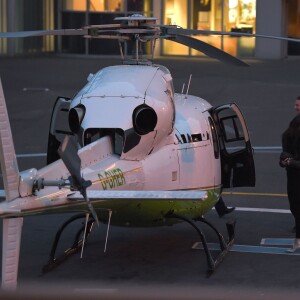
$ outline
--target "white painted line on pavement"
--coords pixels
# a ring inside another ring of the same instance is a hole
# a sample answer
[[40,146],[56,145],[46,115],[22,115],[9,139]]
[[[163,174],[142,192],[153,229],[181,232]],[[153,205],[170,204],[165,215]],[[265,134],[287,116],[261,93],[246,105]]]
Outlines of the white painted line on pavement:
[[[229,251],[232,252],[254,253],[267,254],[271,254],[290,255],[299,256],[300,252],[298,251],[293,252],[289,252],[290,248],[274,247],[259,246],[247,245],[243,245],[233,244]],[[221,250],[219,244],[215,243],[207,243],[209,250]],[[202,250],[203,246],[201,242],[196,242],[192,247],[192,249],[198,250]]]
[[289,214],[292,212],[288,209],[277,209],[265,208],[261,208],[243,207],[236,207],[236,211],[254,212],[271,213],[276,213]]

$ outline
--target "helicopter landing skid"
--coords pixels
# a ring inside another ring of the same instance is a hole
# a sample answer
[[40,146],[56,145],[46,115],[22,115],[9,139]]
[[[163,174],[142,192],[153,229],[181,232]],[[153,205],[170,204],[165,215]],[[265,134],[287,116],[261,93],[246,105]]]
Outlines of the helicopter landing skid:
[[[226,223],[227,230],[228,234],[228,242],[226,243],[221,233],[217,230],[215,226],[202,217],[194,218],[196,219],[191,219],[185,216],[174,214],[173,213],[166,216],[169,218],[174,218],[179,219],[186,222],[192,226],[197,232],[200,237],[203,248],[206,255],[208,268],[207,275],[210,276],[215,270],[218,266],[223,260],[226,254],[228,253],[234,242],[234,231],[236,222],[235,220]],[[201,230],[196,224],[195,221],[201,222],[207,225],[217,234],[219,241],[221,251],[217,257],[214,259],[210,251],[204,234]]]
[[[83,238],[81,239],[79,238],[83,235],[85,228],[85,224],[83,224],[77,232],[74,238],[74,241],[71,247],[64,251],[63,254],[57,257],[55,256],[58,245],[60,239],[62,234],[68,225],[75,221],[79,219],[86,218],[86,214],[81,213],[73,216],[63,223],[63,224],[57,232],[53,242],[48,263],[43,267],[43,273],[46,273],[52,270],[57,266],[63,262],[69,257],[73,254],[79,251],[82,247],[83,242]],[[86,241],[92,229],[93,225],[95,221],[91,216],[87,223],[87,226],[85,234],[85,241]]]

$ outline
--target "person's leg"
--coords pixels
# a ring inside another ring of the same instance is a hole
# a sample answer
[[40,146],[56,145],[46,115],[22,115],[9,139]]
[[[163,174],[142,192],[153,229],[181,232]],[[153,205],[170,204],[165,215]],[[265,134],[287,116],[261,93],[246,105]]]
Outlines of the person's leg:
[[295,224],[296,234],[295,238],[294,243],[291,249],[288,250],[288,252],[294,252],[300,250],[300,215],[296,217],[295,218]]
[[288,198],[290,206],[291,213],[293,214],[295,221],[295,238],[293,247],[291,249],[287,250],[289,252],[293,252],[300,249],[300,201],[299,203],[300,197],[300,196],[299,173],[297,171],[297,173],[293,170],[287,172],[287,184]]

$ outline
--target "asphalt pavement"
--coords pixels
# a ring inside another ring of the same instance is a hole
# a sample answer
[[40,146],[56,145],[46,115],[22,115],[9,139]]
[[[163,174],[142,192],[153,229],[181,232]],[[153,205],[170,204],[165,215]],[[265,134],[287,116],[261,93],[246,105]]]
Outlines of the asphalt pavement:
[[[206,276],[206,263],[203,251],[190,249],[199,236],[185,223],[170,227],[145,229],[111,228],[107,253],[103,252],[106,227],[94,228],[82,260],[77,253],[50,273],[42,274],[42,267],[47,262],[53,238],[60,225],[65,221],[68,215],[26,217],[23,233],[19,277],[20,294],[23,298],[31,293],[46,294],[50,297],[57,293],[75,298],[98,295],[108,299],[151,299],[231,299],[235,298],[258,299],[281,299],[285,297],[296,299],[300,284],[299,278],[300,256],[283,254],[267,254],[232,251],[211,277]],[[278,166],[281,135],[294,115],[293,104],[300,91],[300,56],[282,60],[245,60],[251,67],[236,67],[223,64],[210,59],[182,58],[158,58],[155,62],[169,68],[173,77],[175,88],[179,93],[192,75],[189,94],[200,96],[215,106],[231,102],[237,103],[242,110],[247,122],[255,152],[256,173],[257,181],[256,187],[234,189],[226,192],[224,199],[228,205],[237,207],[236,211],[221,220],[213,210],[206,216],[226,235],[225,222],[233,218],[237,219],[235,245],[259,246],[264,238],[292,238],[293,219],[288,210],[285,171]],[[46,162],[45,154],[52,107],[58,96],[72,97],[86,82],[87,76],[103,67],[120,63],[119,58],[51,56],[0,58],[0,74],[8,108],[20,170],[43,167]],[[206,231],[208,242],[217,242],[212,232]],[[69,245],[69,236],[64,239],[62,248]],[[31,154],[39,155],[32,158]]]

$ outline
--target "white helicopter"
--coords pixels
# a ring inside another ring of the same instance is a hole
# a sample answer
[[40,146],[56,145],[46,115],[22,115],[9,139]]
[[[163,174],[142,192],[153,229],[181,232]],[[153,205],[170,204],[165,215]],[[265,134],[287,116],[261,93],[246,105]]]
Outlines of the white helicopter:
[[[52,35],[79,35],[89,38],[118,39],[123,61],[123,65],[107,67],[88,77],[86,85],[71,99],[59,97],[54,106],[50,127],[47,158],[48,165],[39,170],[31,169],[19,173],[2,87],[0,81],[0,134],[1,164],[4,182],[6,200],[0,203],[0,216],[3,220],[2,288],[16,288],[23,217],[29,215],[72,212],[80,213],[67,220],[58,232],[53,245],[47,270],[63,259],[54,257],[61,233],[68,224],[79,218],[85,218],[85,225],[79,230],[77,242],[65,255],[73,253],[83,246],[94,222],[129,227],[170,225],[186,221],[197,231],[203,244],[209,272],[213,272],[229,250],[234,240],[234,221],[227,224],[229,237],[227,242],[218,230],[203,216],[212,209],[219,199],[223,188],[255,185],[255,173],[252,149],[246,123],[238,106],[234,103],[214,107],[202,98],[188,94],[188,88],[180,93],[175,93],[170,72],[166,67],[154,63],[142,57],[142,44],[151,41],[153,51],[156,39],[168,39],[196,49],[222,61],[242,66],[247,64],[224,52],[201,41],[188,36],[194,34],[213,34],[209,31],[191,30],[156,24],[156,19],[137,15],[115,19],[122,24],[95,25],[77,29],[0,33],[0,37],[7,38]],[[205,237],[195,221],[200,221],[213,229],[219,239],[221,251],[215,259],[209,251]],[[126,61],[123,52],[123,42],[131,42],[134,46],[134,56]],[[216,34],[249,35],[240,33],[212,32]]]

